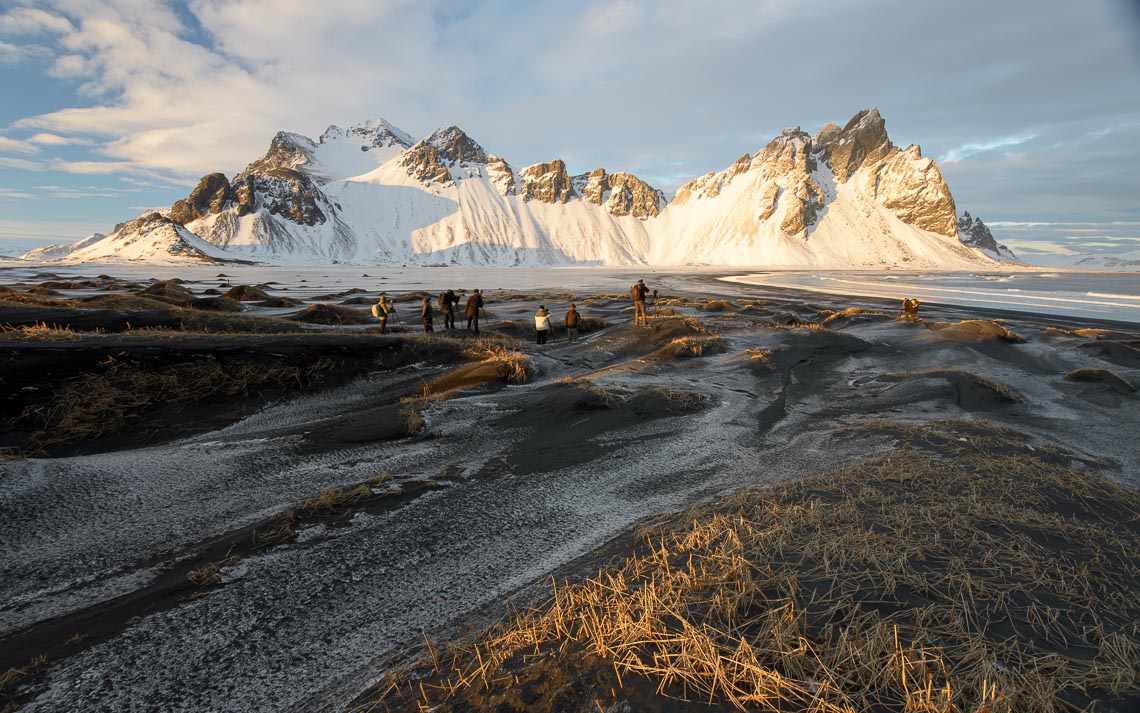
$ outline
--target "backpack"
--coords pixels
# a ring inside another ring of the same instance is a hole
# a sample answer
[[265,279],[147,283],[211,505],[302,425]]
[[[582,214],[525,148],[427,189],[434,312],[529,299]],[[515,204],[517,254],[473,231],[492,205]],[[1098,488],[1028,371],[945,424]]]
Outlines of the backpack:
[[391,304],[386,301],[384,302],[378,302],[372,306],[372,315],[378,318],[386,318],[392,310]]
[[635,284],[630,288],[630,292],[631,298],[635,301],[640,301],[644,299],[640,291],[639,284]]
[[449,301],[448,303],[446,292],[441,292],[438,297],[438,303],[442,308],[447,309],[449,306]]

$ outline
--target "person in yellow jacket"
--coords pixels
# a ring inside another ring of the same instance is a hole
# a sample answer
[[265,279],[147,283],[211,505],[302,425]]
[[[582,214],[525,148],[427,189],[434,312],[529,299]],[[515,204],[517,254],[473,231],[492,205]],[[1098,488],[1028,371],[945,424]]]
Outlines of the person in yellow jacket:
[[379,297],[377,303],[373,305],[372,310],[373,316],[377,317],[379,321],[381,334],[386,334],[386,325],[389,315],[394,312],[394,304],[386,298],[386,293],[382,292]]

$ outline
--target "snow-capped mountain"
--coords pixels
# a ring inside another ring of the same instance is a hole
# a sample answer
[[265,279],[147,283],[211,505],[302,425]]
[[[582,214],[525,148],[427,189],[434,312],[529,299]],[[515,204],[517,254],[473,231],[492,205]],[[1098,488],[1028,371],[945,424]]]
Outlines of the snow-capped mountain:
[[52,245],[26,253],[22,259],[42,262],[60,260],[71,262],[105,262],[134,261],[158,264],[219,263],[232,261],[236,257],[203,240],[167,216],[151,212],[131,221],[117,225],[110,235],[96,234],[70,245]]
[[754,154],[746,154],[726,170],[698,178],[681,188],[670,205],[663,193],[631,174],[599,169],[572,177],[561,159],[518,169],[486,150],[456,126],[443,127],[418,142],[382,118],[344,129],[332,125],[315,141],[299,134],[279,131],[266,153],[231,180],[219,172],[205,176],[187,198],[174,203],[159,226],[152,214],[120,226],[105,238],[29,252],[24,259],[45,260],[249,260],[274,264],[541,265],[723,264],[734,265],[973,267],[1012,257],[1002,253],[983,224],[957,220],[953,199],[935,164],[914,145],[902,151],[892,145],[877,109],[861,111],[843,128],[828,124],[814,138],[793,127]]
[[842,128],[828,123],[813,137],[795,127],[786,130],[754,155],[745,154],[723,172],[706,174],[682,187],[656,227],[657,239],[650,262],[662,264],[682,263],[838,267],[970,267],[990,259],[960,239],[953,198],[935,163],[914,146],[901,150],[891,144],[877,109],[862,110]]

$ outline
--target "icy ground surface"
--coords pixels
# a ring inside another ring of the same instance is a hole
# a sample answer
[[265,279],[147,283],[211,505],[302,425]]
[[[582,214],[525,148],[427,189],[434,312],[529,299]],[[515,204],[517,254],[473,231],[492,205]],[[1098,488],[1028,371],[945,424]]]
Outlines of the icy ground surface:
[[[1140,370],[1109,364],[1044,331],[1051,319],[1010,321],[1007,326],[1031,340],[1019,345],[965,346],[895,322],[852,323],[839,335],[759,326],[747,316],[681,307],[728,340],[726,354],[656,362],[629,348],[645,335],[629,326],[626,300],[584,311],[608,317],[614,325],[575,344],[524,345],[538,371],[528,384],[480,390],[434,404],[425,414],[428,430],[439,427],[443,435],[329,448],[306,436],[366,408],[429,371],[420,366],[368,376],[344,388],[276,404],[224,430],[161,446],[101,455],[8,464],[0,474],[0,636],[137,589],[205,540],[266,518],[329,486],[360,482],[384,470],[397,475],[396,484],[449,472],[461,475],[389,512],[357,515],[350,527],[304,532],[297,541],[247,558],[207,595],[142,619],[123,633],[52,666],[47,688],[26,710],[224,711],[337,709],[381,674],[387,658],[421,635],[460,624],[492,602],[542,583],[552,572],[601,546],[644,517],[685,506],[744,485],[794,478],[888,450],[891,443],[834,437],[835,428],[883,418],[913,422],[952,417],[985,418],[1061,444],[1083,457],[1105,459],[1111,476],[1137,486],[1135,436],[1140,430],[1136,396],[1112,394],[1059,378],[1078,366],[1105,366],[1138,384]],[[632,392],[648,385],[704,393],[709,405],[694,413],[629,423],[581,442],[577,462],[538,461],[543,468],[496,468],[521,448],[557,442],[557,431],[578,426],[543,415],[543,398],[560,378],[588,373],[598,386]],[[1022,395],[1024,403],[976,412],[959,405],[953,388],[937,378],[885,383],[879,374],[934,368],[967,369],[1005,383]],[[815,313],[799,299],[698,275],[646,276],[650,286],[670,295],[759,296],[778,308]],[[556,270],[518,276],[520,282],[561,291],[625,293],[628,272]],[[794,355],[789,369],[768,374],[748,366],[747,348],[782,350]],[[410,271],[390,277],[394,290],[437,289],[441,278]],[[537,300],[490,305],[497,318],[529,318]],[[327,292],[363,282],[354,267],[341,284],[290,283],[294,287]],[[472,285],[471,271],[445,270],[470,286],[527,289],[501,280]],[[927,319],[964,319],[967,309],[925,310]],[[847,299],[831,304],[882,307],[871,300]],[[522,403],[530,404],[529,419],[510,418]],[[566,306],[545,301],[560,319]]]
[[859,295],[900,300],[910,296],[929,304],[946,304],[1014,310],[1026,312],[1118,320],[1140,324],[1140,278],[1134,273],[1022,270],[1012,272],[970,273],[928,272],[924,273],[815,271],[795,271],[760,273],[724,278],[743,284],[790,287],[837,295]]

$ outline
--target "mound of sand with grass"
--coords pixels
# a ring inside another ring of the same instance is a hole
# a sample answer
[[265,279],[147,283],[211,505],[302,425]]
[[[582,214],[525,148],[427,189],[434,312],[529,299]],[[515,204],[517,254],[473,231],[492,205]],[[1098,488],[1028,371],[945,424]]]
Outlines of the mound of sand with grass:
[[242,305],[238,300],[225,296],[216,296],[195,299],[186,305],[189,308],[198,310],[215,312],[232,313],[239,312],[244,309]]
[[259,307],[274,308],[278,308],[293,307],[302,304],[303,301],[287,297],[273,297],[269,299],[253,303],[255,305]]
[[175,278],[175,279],[159,281],[137,292],[139,295],[178,306],[185,306],[198,297],[188,289],[182,286],[182,280]]
[[299,312],[286,318],[291,320],[310,324],[333,325],[353,325],[376,324],[378,319],[363,311],[325,303],[319,303],[310,306]]
[[1084,349],[1111,362],[1124,366],[1133,368],[1140,367],[1140,342],[1134,341],[1097,340],[1078,344],[1078,348]]
[[352,710],[509,712],[747,710],[770,711],[1053,711],[1072,710],[1133,711],[1140,702],[1139,574],[1134,559],[1140,544],[1140,494],[1074,468],[1070,453],[1034,444],[1012,430],[967,422],[941,422],[923,428],[884,423],[851,431],[849,437],[895,439],[896,452],[795,483],[742,492],[661,520],[633,535],[633,552],[582,581],[549,586],[542,601],[473,636],[450,644],[432,641],[417,663],[391,670]]
[[1070,371],[1064,376],[1065,380],[1076,382],[1083,382],[1100,383],[1118,393],[1133,393],[1137,390],[1128,380],[1110,370],[1102,368],[1084,368]]
[[877,379],[888,382],[904,382],[925,379],[940,379],[953,386],[956,404],[968,410],[979,410],[1016,403],[1022,400],[1016,392],[1004,384],[969,371],[958,369],[933,369],[923,371],[881,374]]
[[879,311],[851,307],[838,312],[829,312],[821,324],[831,327],[862,323],[889,321],[894,320],[895,316]]
[[965,320],[960,322],[951,324],[938,322],[930,325],[932,330],[940,337],[960,343],[983,342],[1026,343],[1025,339],[1009,330],[998,322],[983,320]]
[[225,297],[239,301],[258,301],[271,299],[271,295],[259,286],[241,285],[233,287],[225,293]]

